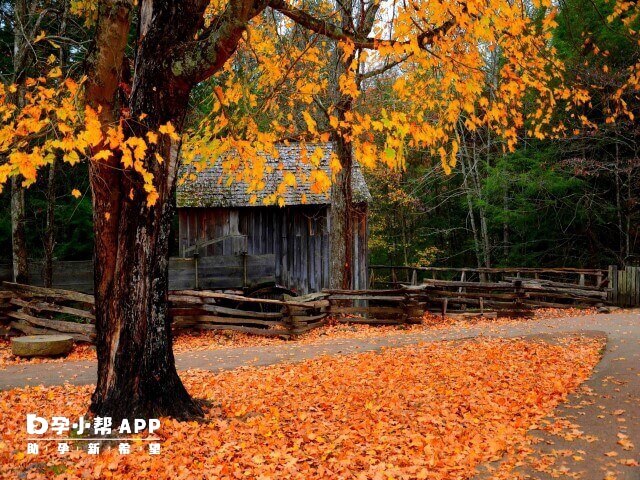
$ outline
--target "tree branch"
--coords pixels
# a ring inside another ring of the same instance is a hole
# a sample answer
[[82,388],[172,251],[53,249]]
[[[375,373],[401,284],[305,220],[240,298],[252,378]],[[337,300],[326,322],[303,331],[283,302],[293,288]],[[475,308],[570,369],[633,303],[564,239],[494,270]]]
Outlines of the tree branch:
[[[386,40],[368,37],[369,36],[361,37],[332,23],[317,18],[303,10],[290,5],[284,0],[269,0],[269,6],[278,11],[295,22],[311,30],[335,40],[352,42],[356,48],[374,50],[383,46],[396,45],[410,45],[411,41]],[[424,49],[433,42],[436,37],[442,34],[446,34],[449,30],[455,26],[456,22],[454,17],[441,25],[420,33],[417,37],[419,48]]]
[[378,68],[362,73],[358,73],[356,81],[359,83],[363,80],[378,76],[382,74],[407,60],[412,55],[407,55],[395,61],[385,64]]
[[214,18],[198,39],[194,41],[188,41],[180,45],[179,49],[170,56],[171,70],[175,77],[180,78],[192,84],[205,80],[219,69],[231,56],[235,51],[240,40],[247,27],[250,20],[262,12],[266,7],[266,0],[235,0],[228,2],[224,11]]

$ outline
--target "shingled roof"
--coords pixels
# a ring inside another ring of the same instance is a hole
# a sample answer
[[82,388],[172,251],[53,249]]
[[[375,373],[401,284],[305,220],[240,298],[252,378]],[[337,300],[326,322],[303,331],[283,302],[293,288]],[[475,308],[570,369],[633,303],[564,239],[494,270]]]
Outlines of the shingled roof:
[[[216,161],[212,166],[198,173],[196,179],[192,181],[187,181],[177,187],[176,199],[178,208],[187,207],[236,207],[261,206],[265,197],[275,192],[277,188],[281,183],[285,172],[289,171],[299,176],[308,176],[312,170],[311,164],[301,162],[301,146],[296,143],[287,145],[281,144],[276,147],[279,152],[279,159],[263,153],[268,165],[272,167],[273,171],[265,176],[266,187],[261,192],[247,193],[247,185],[243,182],[233,182],[230,186],[226,186],[226,178],[220,161]],[[299,182],[296,188],[287,188],[284,198],[286,205],[326,205],[330,203],[329,195],[312,193],[308,182]],[[372,199],[359,165],[354,162],[352,181],[353,198],[356,203],[368,202]],[[329,160],[333,149],[331,142],[322,144],[306,145],[307,151],[311,152],[319,145],[325,153],[319,166],[330,176]],[[194,166],[182,166],[180,176],[191,172],[196,173]],[[257,194],[257,201],[251,204],[250,199],[252,194]],[[301,201],[305,195],[306,202]],[[282,163],[282,169],[277,168]],[[222,176],[223,182],[218,181]]]

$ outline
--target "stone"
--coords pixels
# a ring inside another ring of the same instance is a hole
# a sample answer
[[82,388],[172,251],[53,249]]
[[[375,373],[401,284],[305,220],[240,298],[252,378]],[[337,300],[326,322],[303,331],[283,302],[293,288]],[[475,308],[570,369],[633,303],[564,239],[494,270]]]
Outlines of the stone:
[[64,355],[68,354],[71,350],[73,346],[73,337],[66,335],[30,335],[28,336],[16,337],[11,339],[12,349],[12,353],[17,356],[26,357],[42,356],[46,357]]
[[606,314],[614,313],[615,312],[620,309],[619,307],[615,306],[601,306],[597,308],[597,313]]

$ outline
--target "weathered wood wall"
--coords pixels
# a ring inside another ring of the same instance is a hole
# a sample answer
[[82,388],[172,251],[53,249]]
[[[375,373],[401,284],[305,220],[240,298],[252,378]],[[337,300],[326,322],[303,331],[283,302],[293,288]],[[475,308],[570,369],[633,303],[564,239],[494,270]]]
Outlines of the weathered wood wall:
[[[273,254],[275,274],[277,282],[302,294],[319,291],[329,285],[329,223],[327,206],[290,206],[284,207],[196,208],[179,208],[179,246],[181,255],[185,257],[190,246],[219,238],[225,240],[205,247],[200,252],[201,258],[207,256],[237,254],[244,244],[249,255]],[[354,234],[354,288],[361,289],[367,287],[367,223],[366,206],[358,211],[358,227]],[[246,242],[238,241],[237,235],[246,236]]]
[[640,306],[640,266],[626,266],[619,270],[617,266],[609,266],[609,278],[611,279],[609,300],[616,305],[623,307],[633,307]]
[[[89,293],[93,293],[93,263],[90,259],[86,261],[66,261],[54,262],[53,267],[53,276],[52,280],[55,287],[70,290],[79,291]],[[29,276],[30,284],[40,286],[44,285],[43,278],[43,262],[39,261],[29,261],[28,265],[29,269]],[[10,264],[0,264],[0,281],[12,281],[12,269]]]
[[[171,258],[169,262],[169,288],[173,290],[201,288],[202,289],[221,289],[251,287],[262,283],[275,282],[274,254],[266,255],[228,255],[198,258],[197,262],[194,258]],[[62,261],[53,263],[53,287],[68,290],[93,293],[93,261]],[[29,262],[30,285],[43,286],[41,262]],[[0,281],[12,281],[11,266],[6,264],[0,264]]]

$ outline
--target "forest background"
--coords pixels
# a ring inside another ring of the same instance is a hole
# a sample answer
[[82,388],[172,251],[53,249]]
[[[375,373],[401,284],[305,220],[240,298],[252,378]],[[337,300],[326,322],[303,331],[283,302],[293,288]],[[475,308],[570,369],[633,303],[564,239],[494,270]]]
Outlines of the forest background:
[[[405,169],[376,168],[365,172],[373,198],[370,207],[370,264],[467,267],[531,266],[604,267],[609,264],[635,263],[640,258],[638,193],[640,186],[639,168],[640,126],[628,116],[609,123],[603,113],[605,100],[625,79],[621,73],[638,62],[638,48],[620,21],[606,22],[616,2],[601,0],[568,0],[561,2],[553,42],[570,72],[596,88],[590,107],[582,113],[595,128],[559,139],[535,139],[521,131],[515,152],[505,152],[503,141],[485,129],[465,135],[463,127],[457,164],[450,174],[445,173],[439,157],[417,148],[405,148]],[[47,242],[47,207],[52,203],[56,220],[53,226],[53,257],[59,260],[90,260],[93,246],[92,215],[87,165],[58,164],[53,186],[45,174],[26,190],[26,239],[30,258],[43,259]],[[374,109],[393,101],[393,68],[364,82],[359,102]],[[10,81],[14,32],[10,29],[11,2],[0,2],[0,63],[3,81]],[[11,262],[10,191],[6,188],[0,197],[0,262]],[[82,25],[67,28],[67,35],[75,36],[76,55],[83,56],[82,47],[87,41]],[[564,118],[564,124],[584,123],[584,119]],[[177,255],[177,239],[173,238],[171,255]],[[384,136],[379,137],[380,149],[384,150]],[[196,107],[193,122],[197,121],[198,111]]]

